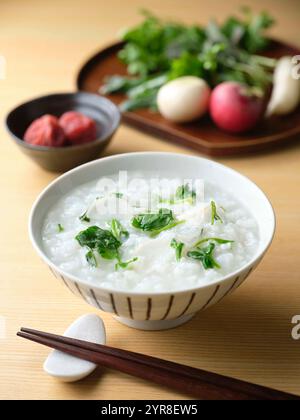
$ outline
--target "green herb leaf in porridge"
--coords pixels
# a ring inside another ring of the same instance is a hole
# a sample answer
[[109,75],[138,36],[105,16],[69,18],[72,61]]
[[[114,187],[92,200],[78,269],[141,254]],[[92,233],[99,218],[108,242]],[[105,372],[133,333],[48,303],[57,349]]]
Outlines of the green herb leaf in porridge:
[[64,231],[64,227],[59,223],[57,225],[57,229],[59,233]]
[[204,268],[204,269],[221,268],[220,266],[215,260],[213,256],[213,252],[215,248],[215,245],[212,241],[209,245],[203,248],[197,248],[194,250],[188,252],[187,255],[189,257],[198,260],[200,260]]
[[[116,259],[117,261],[115,269],[121,268],[125,269],[132,263],[138,259],[136,257],[128,261],[122,261],[119,253],[119,249],[122,244],[121,242],[111,231],[103,229],[97,226],[91,226],[85,230],[78,233],[75,238],[79,243],[83,247],[87,247],[89,250],[86,255],[86,258],[89,264],[94,267],[97,267],[97,261],[95,256],[94,251],[96,251],[100,254],[102,258],[110,260]],[[124,232],[129,233],[125,230],[120,231],[121,224],[117,221],[113,223],[115,234],[121,236]]]
[[156,213],[142,213],[135,216],[132,220],[132,226],[138,229],[145,231],[152,231],[160,229],[168,225],[175,220],[173,213],[170,209],[162,208]]
[[81,246],[85,246],[92,250],[97,250],[101,257],[107,259],[116,259],[120,256],[118,250],[121,246],[121,242],[108,230],[102,229],[97,226],[91,226],[85,230],[80,232],[75,238]]
[[120,268],[124,269],[128,268],[129,265],[138,260],[138,257],[135,257],[128,261],[124,261],[126,262],[120,260],[116,263],[115,268],[117,271]]
[[189,184],[184,184],[186,185],[179,186],[176,191],[175,198],[180,201],[180,200],[185,201],[183,200],[188,200],[192,203],[190,204],[194,203],[194,202],[196,198],[196,192],[190,188]]
[[174,196],[173,196],[168,199],[164,199],[160,198],[159,202],[163,203],[167,203],[172,205],[186,202],[192,205],[193,203],[194,205],[196,197],[196,193],[195,191],[191,189],[189,184],[185,184],[178,187]]
[[197,247],[202,244],[209,241],[215,242],[219,244],[223,244],[234,243],[234,241],[233,240],[229,240],[221,238],[213,237],[209,237],[201,239],[193,246],[196,247]]
[[223,223],[223,221],[219,214],[218,215],[217,210],[216,203],[213,201],[211,201],[211,223],[213,226],[215,221],[220,221],[220,223]]
[[81,221],[86,222],[90,222],[90,219],[87,215],[87,211],[85,211],[79,218]]
[[155,230],[150,233],[150,237],[154,237],[156,236],[163,231],[171,229],[174,227],[183,223],[185,223],[185,220],[178,220],[173,222],[172,222],[166,226],[159,229]]
[[93,267],[97,267],[97,261],[95,256],[92,250],[89,250],[86,254],[86,259],[90,266],[91,265]]
[[136,228],[144,231],[151,232],[150,236],[154,236],[158,235],[162,231],[170,229],[184,222],[183,220],[177,221],[174,216],[172,211],[170,209],[162,208],[156,213],[142,213],[135,216],[132,220],[132,226]]
[[178,261],[180,260],[182,256],[182,252],[183,250],[184,244],[183,242],[179,242],[174,238],[173,238],[170,244],[171,247],[175,249],[176,260]]
[[123,193],[117,192],[115,192],[114,195],[118,198],[122,198],[123,197]]
[[110,223],[109,226],[112,233],[117,240],[121,240],[122,238],[126,239],[129,237],[129,233],[122,225],[118,220],[114,218]]

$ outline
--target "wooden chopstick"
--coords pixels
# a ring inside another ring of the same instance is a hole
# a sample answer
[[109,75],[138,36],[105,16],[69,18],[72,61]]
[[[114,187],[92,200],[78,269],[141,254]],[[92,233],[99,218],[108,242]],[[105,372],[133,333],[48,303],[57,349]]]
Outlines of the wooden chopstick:
[[213,373],[157,358],[133,352],[66,337],[31,329],[27,328],[21,328],[17,335],[27,339],[50,347],[91,362],[138,377],[166,386],[200,399],[216,399],[237,400],[246,399],[255,400],[259,399],[276,400],[299,400],[300,397],[290,394]]
[[[180,375],[179,379],[185,377],[206,383],[212,387],[218,386],[218,398],[224,397],[230,398],[229,391],[235,391],[235,399],[239,398],[272,399],[286,399],[289,395],[284,393],[257,385],[205,371],[184,365],[133,352],[107,346],[95,344],[80,340],[65,337],[49,333],[21,327],[21,331],[41,337],[53,339],[59,342],[72,345],[119,358],[135,363],[139,363],[150,368],[163,369],[176,375]],[[192,393],[197,392],[197,397],[199,397],[198,391],[198,387],[192,389]],[[200,389],[200,396],[203,396],[203,391]],[[185,393],[188,390],[184,389]],[[225,389],[227,393],[225,396]]]

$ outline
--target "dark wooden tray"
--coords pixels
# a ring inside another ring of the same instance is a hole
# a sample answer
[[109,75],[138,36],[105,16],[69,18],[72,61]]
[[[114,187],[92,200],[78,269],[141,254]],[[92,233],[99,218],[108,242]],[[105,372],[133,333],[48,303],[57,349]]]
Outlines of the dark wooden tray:
[[[276,145],[285,144],[290,141],[295,141],[300,138],[300,106],[296,111],[288,116],[274,117],[264,120],[252,131],[243,135],[232,135],[219,130],[207,116],[197,122],[179,125],[169,122],[158,113],[151,112],[147,110],[139,110],[132,112],[124,112],[123,121],[127,124],[171,142],[196,149],[201,152],[212,156],[244,154],[249,152],[272,148]],[[77,80],[77,89],[84,91],[97,93],[106,76],[116,74],[126,74],[126,68],[117,57],[117,53],[124,44],[120,42],[103,49],[84,64],[79,73]],[[268,51],[265,55],[276,58],[286,55],[293,55],[300,54],[300,50],[286,44],[273,40]],[[107,95],[114,103],[119,104],[124,98],[123,94]]]

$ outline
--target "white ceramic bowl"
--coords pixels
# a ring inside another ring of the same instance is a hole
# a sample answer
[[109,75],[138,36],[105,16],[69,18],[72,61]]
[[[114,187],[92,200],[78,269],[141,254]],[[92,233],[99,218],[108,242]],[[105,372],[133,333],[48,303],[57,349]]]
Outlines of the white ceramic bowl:
[[[207,159],[179,154],[152,152],[123,154],[100,159],[80,166],[55,179],[38,197],[32,209],[29,222],[29,231],[31,240],[36,251],[49,267],[55,277],[62,281],[71,291],[91,305],[104,311],[114,314],[117,319],[125,324],[136,328],[153,330],[171,328],[179,325],[187,321],[197,312],[203,310],[220,301],[239,287],[261,260],[271,243],[275,228],[275,218],[272,206],[262,191],[252,182],[247,178],[227,167]],[[44,220],[49,208],[59,199],[76,186],[110,174],[116,173],[121,170],[144,171],[169,171],[187,179],[194,178],[208,179],[213,183],[224,186],[224,189],[231,193],[244,203],[257,220],[260,238],[258,248],[252,260],[238,270],[210,284],[182,291],[157,293],[127,292],[103,288],[94,284],[89,284],[83,279],[67,273],[57,266],[48,258],[43,249],[41,233]]]

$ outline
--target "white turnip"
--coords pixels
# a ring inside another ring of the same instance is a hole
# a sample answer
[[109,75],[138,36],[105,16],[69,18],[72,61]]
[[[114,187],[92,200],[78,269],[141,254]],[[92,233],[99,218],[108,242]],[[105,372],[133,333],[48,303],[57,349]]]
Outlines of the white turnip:
[[173,80],[167,83],[160,88],[157,98],[157,103],[159,111],[165,118],[178,123],[182,123],[192,121],[201,117],[205,113],[207,112],[208,108],[210,93],[210,89],[206,82],[202,79],[194,76],[185,76]]

